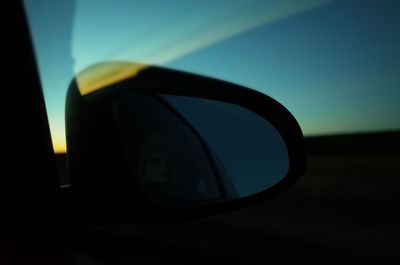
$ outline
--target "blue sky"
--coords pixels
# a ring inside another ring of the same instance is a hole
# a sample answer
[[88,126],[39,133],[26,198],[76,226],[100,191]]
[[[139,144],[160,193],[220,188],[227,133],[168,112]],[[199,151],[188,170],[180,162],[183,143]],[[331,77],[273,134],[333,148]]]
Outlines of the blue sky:
[[155,64],[211,76],[241,84],[268,94],[282,103],[294,114],[306,135],[330,134],[400,129],[400,0],[305,0],[301,1],[291,0],[267,1],[263,0],[205,1],[99,1],[75,1],[25,0],[34,40],[53,139],[55,146],[62,146],[65,138],[64,127],[65,94],[69,83],[75,74],[94,63],[106,60],[129,60],[142,63]]

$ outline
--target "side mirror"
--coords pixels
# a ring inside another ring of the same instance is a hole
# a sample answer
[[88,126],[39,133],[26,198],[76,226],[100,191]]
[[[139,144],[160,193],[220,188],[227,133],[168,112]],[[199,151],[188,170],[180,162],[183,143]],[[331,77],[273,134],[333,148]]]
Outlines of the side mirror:
[[67,152],[69,173],[71,181],[72,207],[71,213],[77,212],[75,221],[106,223],[146,221],[179,219],[216,213],[245,206],[255,201],[283,191],[303,173],[306,166],[301,129],[291,114],[281,105],[270,97],[250,89],[218,80],[158,67],[147,67],[135,64],[112,62],[93,66],[74,79],[68,91],[66,106]]

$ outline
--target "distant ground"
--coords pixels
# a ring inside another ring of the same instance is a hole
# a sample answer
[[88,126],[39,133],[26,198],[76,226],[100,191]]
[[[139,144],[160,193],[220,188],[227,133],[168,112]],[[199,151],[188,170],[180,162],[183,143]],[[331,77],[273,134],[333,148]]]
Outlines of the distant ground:
[[400,155],[357,155],[313,157],[308,158],[310,170],[289,190],[273,199],[250,208],[215,217],[214,221],[228,223],[233,226],[240,227],[259,232],[269,236],[284,238],[316,245],[345,254],[381,260],[396,260],[400,262],[399,242],[400,234],[400,199],[399,195],[400,181]]
[[360,134],[352,134],[334,135],[310,137],[305,137],[305,146],[309,156],[332,155],[356,154],[361,155],[394,154],[400,154],[400,131],[391,131],[389,132],[368,133]]
[[[399,244],[400,232],[400,132],[390,132],[373,134],[314,137],[305,140],[308,157],[308,171],[292,188],[269,201],[262,202],[255,206],[230,213],[204,219],[196,224],[217,225],[223,228],[207,234],[207,228],[200,229],[198,234],[182,232],[181,239],[186,245],[189,237],[192,242],[204,242],[206,236],[208,242],[217,242],[218,247],[225,244],[238,251],[249,251],[256,255],[264,255],[259,249],[272,250],[274,242],[295,242],[299,246],[314,246],[326,252],[334,253],[359,260],[361,264],[400,264]],[[253,242],[249,241],[244,242],[236,240],[234,234],[224,232],[227,226],[244,232],[247,236],[259,234],[260,238]],[[59,170],[65,172],[65,157],[58,154]],[[341,264],[329,261],[327,264]],[[349,260],[344,264],[354,264]],[[221,242],[216,239],[227,238]],[[178,233],[174,232],[175,236],[179,239]]]
[[358,135],[348,135],[310,138],[306,139],[306,148],[308,152],[308,170],[294,186],[286,192],[269,201],[263,202],[253,207],[228,214],[214,217],[213,221],[228,223],[232,225],[261,233],[274,238],[286,239],[318,246],[327,250],[347,255],[363,258],[377,264],[389,263],[400,264],[400,144],[400,132],[383,133]]

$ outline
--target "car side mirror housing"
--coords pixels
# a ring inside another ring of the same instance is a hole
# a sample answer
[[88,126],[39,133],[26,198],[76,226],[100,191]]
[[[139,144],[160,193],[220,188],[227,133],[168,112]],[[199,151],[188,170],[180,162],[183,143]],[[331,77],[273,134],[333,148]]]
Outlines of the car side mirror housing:
[[161,222],[199,217],[244,207],[283,191],[298,179],[306,167],[302,132],[294,117],[278,102],[266,95],[244,87],[215,79],[159,67],[152,67],[123,62],[109,62],[93,66],[76,77],[70,85],[66,101],[66,124],[68,169],[71,182],[69,215],[76,222],[103,223]]

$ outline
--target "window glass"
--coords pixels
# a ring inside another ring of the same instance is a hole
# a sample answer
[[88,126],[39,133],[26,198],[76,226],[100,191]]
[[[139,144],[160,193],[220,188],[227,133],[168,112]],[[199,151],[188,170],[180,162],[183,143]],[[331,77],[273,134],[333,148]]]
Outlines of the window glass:
[[131,61],[144,64],[154,64],[216,77],[256,89],[275,98],[286,106],[298,120],[306,136],[311,135],[390,130],[400,129],[400,33],[400,2],[396,0],[373,1],[361,0],[278,0],[230,0],[222,1],[210,0],[196,1],[174,0],[170,1],[144,0],[139,1],[123,0],[77,0],[73,1],[25,0],[25,5],[31,29],[44,92],[55,152],[65,152],[64,112],[66,91],[70,82],[75,75],[90,65],[107,60]]

